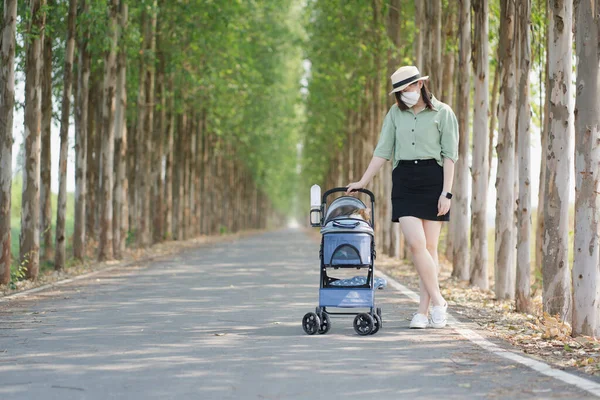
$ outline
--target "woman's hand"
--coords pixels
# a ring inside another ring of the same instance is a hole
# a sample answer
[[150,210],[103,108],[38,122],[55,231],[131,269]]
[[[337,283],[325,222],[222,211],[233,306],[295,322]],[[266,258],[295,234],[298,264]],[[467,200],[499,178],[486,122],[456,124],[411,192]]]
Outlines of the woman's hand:
[[438,202],[438,212],[437,216],[442,216],[447,214],[450,209],[451,204],[451,200],[445,197],[447,196],[443,195],[440,195]]
[[345,194],[348,195],[352,192],[365,187],[366,185],[361,182],[352,182],[354,183],[350,183],[347,187],[347,190]]

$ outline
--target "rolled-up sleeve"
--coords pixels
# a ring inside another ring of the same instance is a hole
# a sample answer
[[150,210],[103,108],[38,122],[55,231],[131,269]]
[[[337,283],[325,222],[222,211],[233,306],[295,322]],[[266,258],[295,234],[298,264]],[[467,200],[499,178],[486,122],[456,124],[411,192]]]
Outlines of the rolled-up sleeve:
[[392,111],[393,113],[393,106],[388,112],[383,122],[379,140],[375,149],[373,155],[388,160],[392,159],[393,155],[394,155],[395,137],[396,126],[393,120]]
[[442,157],[450,159],[455,163],[458,159],[458,152],[459,130],[458,121],[453,111],[449,108],[446,108],[440,111],[446,113],[441,120],[440,133],[441,153]]

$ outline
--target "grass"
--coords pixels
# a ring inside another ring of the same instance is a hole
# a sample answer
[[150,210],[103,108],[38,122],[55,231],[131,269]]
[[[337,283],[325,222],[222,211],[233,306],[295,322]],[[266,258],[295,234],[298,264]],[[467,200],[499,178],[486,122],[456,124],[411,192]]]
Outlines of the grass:
[[[18,270],[19,260],[19,239],[21,224],[21,208],[22,188],[23,184],[21,176],[16,176],[12,183],[11,204],[11,247],[12,257],[11,276],[16,276]],[[74,193],[67,193],[66,233],[67,241],[66,250],[67,256],[72,253],[72,237],[74,230]],[[55,245],[56,216],[57,204],[57,194],[52,192],[51,196],[52,212],[51,217],[52,246]],[[40,262],[40,272],[54,268],[53,261]],[[40,250],[42,255],[44,250],[42,246]],[[43,245],[42,240],[39,245]]]

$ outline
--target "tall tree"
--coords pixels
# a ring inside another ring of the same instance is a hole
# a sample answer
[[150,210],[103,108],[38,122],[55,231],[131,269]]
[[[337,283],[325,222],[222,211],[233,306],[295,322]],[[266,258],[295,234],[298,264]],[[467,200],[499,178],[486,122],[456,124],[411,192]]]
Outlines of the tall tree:
[[116,176],[115,180],[114,203],[113,214],[114,212],[113,237],[113,249],[115,258],[121,259],[126,245],[126,235],[128,223],[127,192],[128,185],[127,178],[127,153],[128,149],[126,116],[127,104],[126,76],[127,72],[127,51],[124,38],[128,23],[128,5],[122,0],[120,0],[119,20],[121,33],[119,51],[117,62],[117,86],[115,120],[115,170]]
[[531,221],[532,212],[531,208],[530,135],[530,116],[531,110],[529,102],[529,77],[531,57],[530,34],[531,0],[524,0],[518,3],[517,9],[518,66],[519,70],[518,97],[518,117],[517,121],[519,168],[518,206],[517,217],[517,254],[516,277],[516,311],[530,313],[530,291],[531,257],[530,253]]
[[67,22],[67,36],[64,60],[63,79],[63,95],[61,113],[60,142],[59,173],[59,188],[57,204],[56,239],[55,269],[59,270],[63,268],[66,260],[66,234],[65,230],[66,220],[66,207],[67,193],[66,186],[67,178],[68,144],[69,140],[68,133],[71,103],[72,74],[75,45],[75,36],[76,32],[75,28],[77,7],[77,0],[69,0],[69,8]]
[[433,71],[435,71],[433,86],[431,89],[434,93],[436,97],[441,98],[442,94],[442,83],[443,79],[442,56],[442,0],[431,0],[432,10],[431,16],[432,14],[433,35],[432,46],[431,67],[431,71],[426,72],[433,74]]
[[577,23],[576,39],[577,61],[577,87],[575,111],[575,141],[576,145],[575,160],[576,194],[575,205],[574,263],[572,272],[574,299],[572,324],[573,328],[573,335],[585,335],[597,337],[600,333],[600,292],[598,286],[600,275],[600,122],[600,54],[598,46],[600,42],[600,0],[592,1],[576,1]]
[[12,174],[13,115],[14,97],[14,73],[17,0],[4,0],[2,19],[0,22],[0,284],[5,284],[10,281],[11,263],[11,196]]
[[[44,37],[42,49],[43,55],[43,65],[41,83],[42,87],[41,110],[42,114],[41,127],[41,152],[40,169],[41,173],[40,188],[40,226],[42,238],[42,248],[43,252],[41,258],[46,261],[51,261],[53,257],[52,238],[51,181],[51,172],[52,168],[51,153],[51,130],[53,113],[52,98],[52,80],[53,38],[51,33],[47,28],[44,32]],[[50,15],[55,13],[53,9],[56,5],[54,0],[47,0],[46,10],[48,10]],[[47,13],[46,20],[46,26],[52,26],[53,22]]]
[[425,66],[424,63],[424,38],[426,34],[424,29],[425,23],[425,19],[424,0],[415,0],[415,21],[416,29],[415,52],[415,64],[420,71],[424,71]]
[[28,4],[30,19],[27,24],[26,56],[25,65],[26,72],[24,121],[25,165],[23,173],[23,183],[20,242],[20,264],[26,266],[26,276],[30,279],[35,280],[39,272],[39,250],[40,178],[41,89],[42,53],[43,34],[45,27],[45,13],[43,9],[46,5],[46,0],[29,0]]
[[571,77],[572,73],[572,33],[573,3],[569,1],[563,2],[550,2],[549,13],[550,26],[548,35],[549,43],[549,85],[547,89],[550,93],[549,114],[549,130],[547,138],[548,151],[547,156],[545,188],[544,220],[545,224],[544,235],[543,264],[543,298],[544,310],[553,315],[557,314],[568,320],[572,311],[571,302],[571,286],[568,255],[569,223],[569,191],[571,183],[570,174],[572,170],[573,152],[571,141],[573,130]]
[[489,176],[488,128],[489,94],[489,6],[488,0],[473,0],[474,18],[474,55],[473,60],[475,76],[475,83],[473,129],[472,178],[471,235],[470,282],[473,285],[483,289],[489,289],[487,226],[487,207]]
[[459,75],[457,89],[457,116],[459,127],[459,158],[455,167],[454,186],[455,198],[452,209],[451,217],[453,221],[453,233],[454,237],[453,244],[453,275],[462,280],[469,280],[469,249],[468,245],[469,229],[469,218],[468,211],[469,205],[468,186],[469,162],[469,117],[471,66],[470,62],[471,54],[471,0],[459,0],[459,70],[463,72]]
[[514,185],[515,141],[516,111],[516,77],[514,72],[515,68],[515,2],[511,0],[501,0],[500,38],[499,45],[501,80],[499,107],[499,134],[497,146],[498,162],[496,185],[497,192],[496,207],[495,246],[495,291],[497,299],[514,299],[514,282],[511,282],[512,272],[515,266],[514,261],[515,256],[514,241],[514,218],[515,208]]
[[75,203],[73,249],[75,258],[83,260],[85,253],[86,221],[86,211],[87,184],[86,180],[87,176],[87,142],[88,120],[89,81],[90,71],[90,55],[88,47],[89,35],[89,31],[83,17],[89,14],[89,4],[88,0],[80,0],[79,23],[81,34],[78,44],[78,83],[77,98],[75,106],[75,153],[76,157],[75,164]]
[[101,211],[100,226],[100,234],[98,258],[100,261],[113,259],[112,222],[113,214],[114,151],[114,138],[116,91],[116,82],[117,78],[116,67],[116,60],[118,36],[118,18],[119,0],[111,0],[108,5],[108,24],[110,43],[105,55],[104,76],[102,118],[103,134],[101,139],[102,143],[101,162],[102,178],[100,204]]

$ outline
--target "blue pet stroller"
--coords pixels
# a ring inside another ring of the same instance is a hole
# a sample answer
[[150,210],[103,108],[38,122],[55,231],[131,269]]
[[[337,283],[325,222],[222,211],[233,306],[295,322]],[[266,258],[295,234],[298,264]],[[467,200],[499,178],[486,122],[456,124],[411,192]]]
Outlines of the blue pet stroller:
[[[319,305],[314,312],[309,312],[303,317],[302,324],[304,331],[311,336],[316,333],[325,334],[331,329],[331,315],[355,315],[354,328],[359,335],[375,334],[382,326],[381,309],[375,306],[374,293],[376,288],[383,289],[386,284],[385,280],[374,277],[375,244],[374,239],[374,194],[364,189],[358,190],[371,198],[371,217],[369,222],[356,216],[359,209],[366,209],[365,204],[357,198],[349,196],[340,196],[327,205],[327,196],[339,192],[345,192],[347,188],[334,188],[324,193],[320,206],[311,209],[311,227],[321,227],[320,266],[320,278]],[[347,268],[366,269],[366,276],[358,276],[348,279],[340,279],[328,275],[330,271]],[[330,307],[341,308],[367,308],[370,312],[329,312]]]

